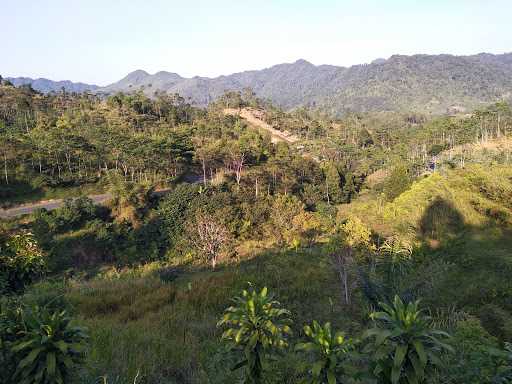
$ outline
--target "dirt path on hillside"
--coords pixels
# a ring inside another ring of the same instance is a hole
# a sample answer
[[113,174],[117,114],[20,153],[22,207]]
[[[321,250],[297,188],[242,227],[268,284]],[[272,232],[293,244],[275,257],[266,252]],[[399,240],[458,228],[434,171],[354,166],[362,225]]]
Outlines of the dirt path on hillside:
[[282,141],[292,144],[298,141],[300,139],[298,137],[288,132],[283,132],[276,129],[264,121],[264,112],[253,108],[233,109],[235,108],[227,108],[223,110],[224,114],[229,115],[240,116],[245,120],[252,125],[256,127],[267,131],[271,134],[272,138],[271,139],[273,143],[276,143]]

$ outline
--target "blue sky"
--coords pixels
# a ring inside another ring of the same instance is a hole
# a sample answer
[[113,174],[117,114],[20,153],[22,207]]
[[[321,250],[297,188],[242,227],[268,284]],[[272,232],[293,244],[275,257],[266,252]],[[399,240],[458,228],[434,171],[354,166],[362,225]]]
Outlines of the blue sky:
[[1,0],[0,34],[2,46],[0,58],[0,75],[44,77],[56,80],[66,79],[104,85],[116,81],[134,69],[143,69],[151,73],[161,70],[176,72],[184,76],[215,76],[251,69],[259,69],[283,62],[290,62],[303,58],[315,64],[353,65],[396,54],[435,53],[472,54],[481,52],[502,53],[512,51],[512,0],[308,0],[218,0],[212,1],[186,0]]

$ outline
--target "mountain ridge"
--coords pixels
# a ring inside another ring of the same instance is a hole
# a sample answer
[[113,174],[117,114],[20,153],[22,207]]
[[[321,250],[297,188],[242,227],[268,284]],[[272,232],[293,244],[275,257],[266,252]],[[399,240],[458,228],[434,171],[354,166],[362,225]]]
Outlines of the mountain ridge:
[[392,111],[409,110],[437,113],[442,113],[454,105],[469,109],[476,108],[483,104],[511,98],[512,90],[512,53],[499,54],[481,53],[476,55],[455,56],[450,54],[432,55],[423,54],[409,55],[393,55],[387,59],[380,58],[368,63],[345,67],[329,65],[315,65],[303,59],[290,63],[279,64],[259,70],[245,71],[211,78],[198,76],[186,78],[173,73],[173,78],[166,76],[167,72],[159,72],[153,75],[149,74],[128,86],[121,81],[99,89],[98,93],[128,92],[142,89],[148,96],[152,96],[156,90],[180,94],[195,104],[203,106],[222,95],[225,91],[251,88],[257,96],[269,100],[286,109],[290,109],[304,106],[319,109],[334,115],[342,114],[349,111],[360,112],[392,110]]
[[87,89],[101,95],[109,95],[119,92],[135,92],[141,90],[151,98],[157,92],[178,93],[195,105],[205,106],[229,90],[240,91],[246,88],[252,89],[258,97],[268,100],[285,109],[304,107],[318,109],[333,115],[339,115],[350,112],[395,111],[418,111],[430,113],[443,113],[454,106],[464,109],[478,108],[483,104],[512,99],[512,53],[495,54],[480,53],[475,55],[458,56],[449,54],[431,55],[426,54],[406,55],[393,55],[386,59],[378,58],[369,63],[344,67],[325,64],[317,66],[302,58],[290,63],[282,63],[259,70],[251,70],[213,77],[196,76],[187,78],[173,72],[161,71],[151,74],[141,69],[134,70],[118,81],[103,87],[81,83],[61,82],[49,85],[47,79],[9,78],[15,85],[32,81],[33,88],[43,92],[58,91],[63,87],[69,91],[82,92]]
[[7,77],[6,80],[10,81],[13,85],[17,87],[25,85],[30,85],[33,89],[43,93],[58,92],[63,88],[68,92],[74,92],[81,93],[87,91],[94,91],[100,88],[99,86],[92,84],[88,84],[80,82],[73,82],[68,80],[56,81],[45,78],[38,78],[34,79],[29,77]]

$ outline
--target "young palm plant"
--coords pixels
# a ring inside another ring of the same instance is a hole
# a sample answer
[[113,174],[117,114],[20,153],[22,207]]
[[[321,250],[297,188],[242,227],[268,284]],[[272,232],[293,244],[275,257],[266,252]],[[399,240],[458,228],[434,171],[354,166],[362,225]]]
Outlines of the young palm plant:
[[251,287],[249,290],[243,290],[241,296],[234,299],[234,305],[226,309],[224,315],[217,325],[227,327],[221,338],[226,341],[234,351],[242,352],[243,358],[231,369],[235,370],[246,366],[244,383],[259,384],[263,379],[263,360],[275,351],[285,349],[288,345],[286,337],[291,334],[291,322],[289,310],[281,308],[280,303],[276,301],[269,295],[266,286],[259,293]]
[[71,319],[65,312],[51,312],[45,309],[36,308],[23,314],[21,330],[11,348],[16,357],[17,365],[14,375],[15,382],[22,384],[62,384],[67,382],[74,366],[82,361],[84,344],[87,337],[84,330],[70,325]]
[[304,382],[310,384],[331,384],[342,383],[342,378],[351,372],[350,360],[353,350],[353,346],[350,340],[346,338],[342,332],[332,332],[330,323],[326,323],[322,326],[317,321],[313,321],[312,326],[308,325],[304,326],[304,331],[309,341],[297,344],[295,350],[309,354],[310,359],[307,364],[309,376]]
[[452,351],[451,347],[439,340],[450,336],[445,332],[432,329],[429,319],[419,308],[419,301],[411,302],[405,305],[399,297],[395,296],[392,306],[380,302],[383,311],[371,313],[371,318],[376,321],[376,326],[366,332],[365,337],[372,340],[367,346],[366,351],[372,353],[374,365],[373,374],[378,378],[379,382],[395,384],[418,384],[424,382],[428,369],[442,365],[438,355],[445,351]]

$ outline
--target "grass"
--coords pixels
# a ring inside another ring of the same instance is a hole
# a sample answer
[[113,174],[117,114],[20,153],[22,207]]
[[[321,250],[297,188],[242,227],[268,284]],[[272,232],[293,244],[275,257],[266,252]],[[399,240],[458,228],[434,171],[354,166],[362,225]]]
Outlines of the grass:
[[415,256],[417,260],[413,271],[408,277],[408,289],[423,297],[425,304],[440,307],[454,306],[480,318],[488,331],[504,339],[512,339],[512,326],[508,320],[512,313],[510,276],[512,271],[512,171],[510,167],[496,165],[486,167],[472,164],[464,169],[456,169],[433,174],[414,183],[409,190],[403,193],[393,201],[385,202],[366,198],[342,209],[339,214],[345,217],[354,213],[381,236],[398,235],[401,239],[414,244],[416,249]]
[[[238,376],[229,369],[231,363],[225,356],[216,323],[232,298],[250,281],[258,287],[266,286],[294,316],[294,342],[300,338],[303,324],[316,320],[321,322],[330,321],[335,328],[357,336],[365,326],[367,310],[363,300],[357,293],[351,306],[343,306],[337,276],[328,258],[319,247],[298,251],[263,251],[240,263],[225,265],[214,271],[194,266],[176,268],[176,278],[170,282],[163,271],[167,266],[155,263],[133,269],[120,270],[108,269],[89,280],[72,280],[59,289],[73,308],[78,322],[88,327],[91,335],[90,349],[84,370],[77,379],[78,384],[97,383],[101,377],[106,377],[109,383],[131,383],[136,376],[138,384],[169,383],[238,383]],[[462,169],[435,173],[414,183],[411,188],[389,203],[369,195],[339,209],[338,219],[356,214],[381,236],[396,235],[415,244],[414,267],[404,278],[404,285],[422,299],[425,305],[441,310],[462,311],[479,318],[487,330],[503,340],[512,338],[512,313],[510,276],[512,272],[512,170],[499,166],[472,166]],[[271,376],[274,383],[297,383],[295,354],[287,353],[282,362],[271,365]],[[258,249],[254,244],[247,244],[247,255]]]
[[[91,335],[91,350],[88,356],[87,370],[81,377],[80,382],[89,383],[102,376],[108,376],[110,383],[128,383],[139,373],[139,383],[236,383],[237,377],[230,370],[221,352],[220,332],[216,327],[216,323],[232,298],[251,282],[259,287],[267,286],[294,315],[296,336],[298,336],[303,324],[312,320],[331,321],[335,327],[354,332],[358,331],[364,312],[360,309],[342,307],[335,273],[328,261],[317,249],[302,252],[268,253],[237,265],[229,265],[216,271],[204,270],[184,270],[175,281],[167,282],[161,280],[157,268],[139,273],[130,272],[117,274],[115,278],[101,278],[88,281],[71,283],[65,296],[75,309],[80,322],[89,328]],[[285,382],[293,364],[287,365],[286,361],[273,375],[280,382]]]

